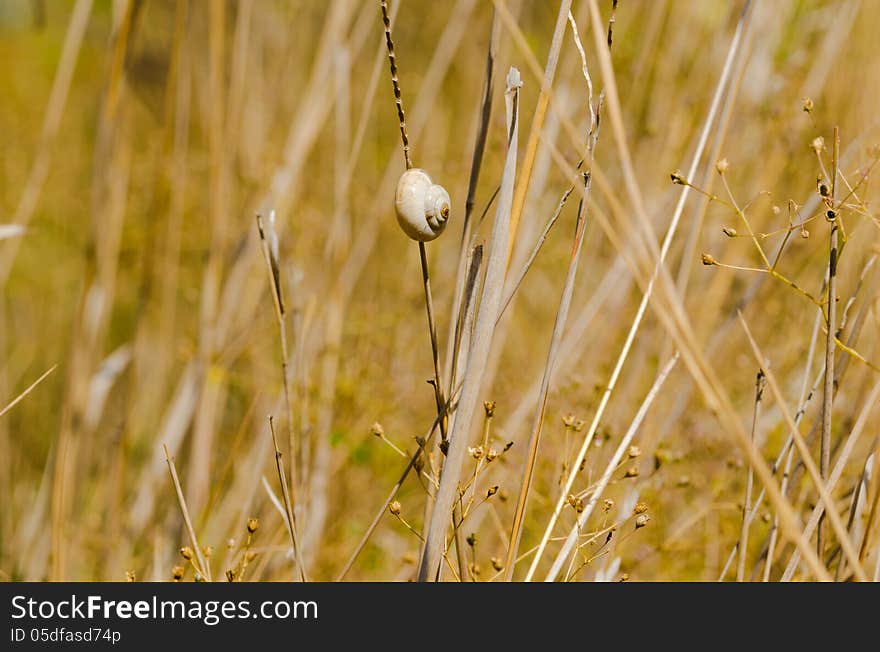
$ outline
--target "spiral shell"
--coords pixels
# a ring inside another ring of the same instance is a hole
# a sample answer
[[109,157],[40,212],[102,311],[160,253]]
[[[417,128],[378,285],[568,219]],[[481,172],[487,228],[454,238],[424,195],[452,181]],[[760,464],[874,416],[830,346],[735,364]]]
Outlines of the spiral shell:
[[423,169],[413,168],[403,173],[397,185],[395,200],[395,207],[398,223],[407,236],[415,240],[425,242],[433,240],[443,232],[450,216],[450,199],[448,193],[442,186],[433,183],[429,175]]

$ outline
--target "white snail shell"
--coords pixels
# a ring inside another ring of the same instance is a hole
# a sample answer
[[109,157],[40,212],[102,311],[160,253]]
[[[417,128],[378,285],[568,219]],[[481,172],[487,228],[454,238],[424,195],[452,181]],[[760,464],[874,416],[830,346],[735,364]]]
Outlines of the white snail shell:
[[450,216],[450,199],[448,193],[442,186],[433,183],[430,177],[423,169],[412,168],[403,173],[397,185],[395,200],[395,207],[398,223],[408,237],[415,240],[425,242],[433,240],[443,232]]

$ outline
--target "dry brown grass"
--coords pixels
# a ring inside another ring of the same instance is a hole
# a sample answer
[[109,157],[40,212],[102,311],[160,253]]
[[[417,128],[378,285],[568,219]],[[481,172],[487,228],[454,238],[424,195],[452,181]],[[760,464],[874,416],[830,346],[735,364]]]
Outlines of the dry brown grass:
[[[880,478],[876,455],[880,369],[877,193],[880,5],[846,0],[675,3],[619,0],[609,35],[612,0],[388,3],[401,103],[394,105],[380,2],[49,2],[45,25],[32,22],[32,4],[20,0],[0,8],[0,111],[0,279],[5,294],[0,316],[0,579],[45,579],[204,579],[505,580],[879,579]],[[410,160],[448,189],[453,219],[440,238],[417,248],[397,227],[392,204],[396,180]],[[523,76],[518,92],[504,86],[512,66]],[[755,373],[761,367],[768,385],[756,402]]]

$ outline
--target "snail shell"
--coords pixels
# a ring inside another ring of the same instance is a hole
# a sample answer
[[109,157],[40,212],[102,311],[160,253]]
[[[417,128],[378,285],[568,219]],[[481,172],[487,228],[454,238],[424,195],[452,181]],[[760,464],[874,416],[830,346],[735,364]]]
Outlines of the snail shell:
[[395,207],[398,223],[408,237],[415,240],[424,242],[435,240],[444,230],[450,215],[450,199],[448,193],[442,186],[433,183],[429,175],[423,169],[413,168],[403,173],[397,185],[395,200]]

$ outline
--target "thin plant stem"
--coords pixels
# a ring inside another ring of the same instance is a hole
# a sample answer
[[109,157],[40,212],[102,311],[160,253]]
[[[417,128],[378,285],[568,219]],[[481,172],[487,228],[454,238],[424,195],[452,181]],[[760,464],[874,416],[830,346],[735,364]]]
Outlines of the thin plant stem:
[[[754,478],[752,469],[750,465],[747,474],[745,494],[743,505],[743,516],[739,544],[739,553],[736,577],[737,582],[744,582],[745,569],[747,557],[749,529],[751,521],[748,516],[751,505]],[[756,440],[756,432],[760,416],[765,381],[763,369],[759,369],[756,379],[755,397],[750,435],[750,440],[754,444]]]
[[281,366],[283,390],[287,415],[288,439],[290,462],[290,485],[292,493],[292,500],[295,504],[297,484],[297,460],[296,441],[294,427],[294,416],[289,379],[289,362],[288,341],[285,317],[285,309],[280,281],[281,273],[277,250],[277,237],[273,231],[267,234],[260,214],[256,218],[262,248],[272,288],[273,302],[281,349]]
[[199,570],[207,581],[212,581],[211,576],[211,571],[197,538],[182,489],[174,461],[169,452],[167,445],[163,444],[166,461],[172,480],[178,502],[184,522],[186,528],[199,566]]
[[[579,204],[576,227],[568,269],[547,354],[538,404],[529,440],[526,460],[523,468],[519,494],[514,514],[505,565],[505,581],[512,581],[516,555],[522,535],[522,525],[528,501],[540,440],[549,392],[557,354],[568,317],[587,224],[586,218],[591,180],[591,174],[582,172],[583,195]],[[593,157],[599,133],[599,117],[592,105],[592,84],[584,59],[583,71],[588,87],[588,102],[590,114],[590,130],[587,145],[589,157]],[[583,53],[573,17],[569,12],[568,18],[571,22],[579,51]]]
[[302,552],[298,541],[295,516],[293,510],[285,472],[283,467],[282,454],[278,446],[273,417],[269,416],[269,427],[272,438],[277,471],[282,491],[282,496],[286,513],[286,523],[292,546],[296,559],[301,581],[306,583],[307,579],[302,556]]
[[[822,423],[820,441],[820,474],[823,480],[827,482],[830,464],[831,437],[835,350],[836,346],[835,341],[836,284],[838,253],[838,222],[834,200],[836,195],[837,171],[839,160],[839,129],[835,126],[834,133],[830,206],[828,214],[830,222],[828,278],[827,291],[825,368],[825,374],[823,386]],[[825,534],[824,515],[820,515],[817,533],[817,553],[822,559],[824,552]]]

